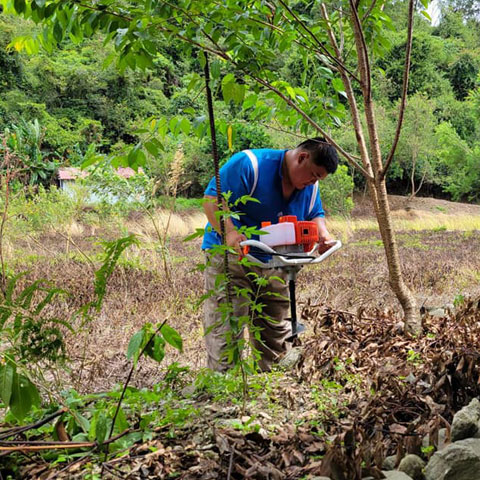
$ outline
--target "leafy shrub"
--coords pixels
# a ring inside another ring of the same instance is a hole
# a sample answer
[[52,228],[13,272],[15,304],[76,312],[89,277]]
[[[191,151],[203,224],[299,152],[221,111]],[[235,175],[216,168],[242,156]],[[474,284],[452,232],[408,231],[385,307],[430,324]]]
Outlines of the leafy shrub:
[[435,129],[435,137],[437,144],[436,154],[438,161],[438,168],[444,191],[450,193],[455,201],[466,199],[472,201],[479,200],[480,184],[480,171],[478,167],[480,160],[480,143],[475,143],[471,146],[461,138],[449,123],[442,123]]
[[345,165],[340,165],[335,173],[335,174],[327,176],[327,178],[320,182],[320,190],[323,206],[326,212],[332,215],[349,215],[351,212],[354,206],[352,197],[354,184],[352,178],[348,172],[348,167]]
[[[75,203],[73,199],[66,195],[55,187],[52,187],[48,190],[41,186],[37,188],[31,187],[26,189],[22,189],[13,196],[9,207],[10,219],[8,224],[10,229],[19,232],[27,230],[36,232],[45,230],[52,227],[60,227],[69,224],[75,216],[78,207]],[[3,209],[4,198],[3,194],[0,199],[0,203]]]
[[99,201],[108,203],[119,204],[135,204],[147,202],[150,198],[153,188],[153,183],[150,178],[141,171],[129,178],[122,177],[112,168],[108,166],[104,166],[94,170],[84,179],[79,182],[84,185],[94,194]]

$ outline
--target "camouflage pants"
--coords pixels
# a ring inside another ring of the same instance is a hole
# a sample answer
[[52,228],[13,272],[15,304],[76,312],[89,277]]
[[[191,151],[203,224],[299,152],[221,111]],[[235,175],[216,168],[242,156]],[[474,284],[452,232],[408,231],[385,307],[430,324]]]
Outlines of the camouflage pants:
[[[286,275],[279,269],[264,269],[257,267],[246,267],[239,265],[235,256],[229,255],[229,268],[232,286],[257,292],[259,287],[248,273],[253,272],[259,276],[268,279],[268,285],[261,288],[254,302],[264,304],[262,313],[275,321],[253,316],[253,325],[259,328],[261,340],[257,340],[251,333],[250,340],[252,344],[261,354],[259,365],[263,371],[268,371],[274,362],[282,356],[287,350],[286,338],[291,334],[291,322],[286,319],[289,315],[288,284],[270,277],[275,276],[286,280]],[[207,254],[207,260],[205,272],[205,283],[206,291],[215,290],[215,294],[209,297],[204,304],[204,325],[207,354],[207,366],[213,370],[224,371],[233,366],[225,359],[224,354],[227,344],[226,336],[230,330],[230,326],[222,321],[222,315],[218,308],[226,301],[226,292],[219,292],[215,287],[216,276],[223,273],[223,256],[212,256]],[[233,306],[233,315],[237,317],[250,315],[248,299],[234,294],[232,289],[231,299]],[[282,296],[273,296],[265,293],[271,292]],[[244,332],[238,332],[238,339],[242,336]]]

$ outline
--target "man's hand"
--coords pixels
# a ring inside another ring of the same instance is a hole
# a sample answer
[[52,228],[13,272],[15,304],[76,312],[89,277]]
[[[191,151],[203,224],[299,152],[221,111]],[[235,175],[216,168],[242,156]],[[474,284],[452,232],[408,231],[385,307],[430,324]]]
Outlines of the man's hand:
[[328,250],[332,245],[335,241],[334,239],[327,230],[324,230],[320,232],[319,233],[318,245],[319,244],[318,250],[319,254],[322,254]]
[[240,246],[240,242],[247,240],[246,236],[242,234],[235,230],[230,230],[226,235],[226,242],[227,246],[232,247],[237,251],[240,256],[241,257],[245,256],[244,255],[242,251],[242,247]]

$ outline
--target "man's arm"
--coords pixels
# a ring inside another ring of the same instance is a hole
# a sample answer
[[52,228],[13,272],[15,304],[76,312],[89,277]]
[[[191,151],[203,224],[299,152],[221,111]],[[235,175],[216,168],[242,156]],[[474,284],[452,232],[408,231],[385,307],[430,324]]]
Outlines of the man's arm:
[[[236,249],[241,256],[242,254],[242,250],[239,243],[247,239],[245,235],[239,233],[233,223],[231,218],[227,217],[224,217],[225,223],[226,244]],[[204,211],[210,224],[211,224],[215,231],[221,234],[219,222],[215,213],[219,210],[217,203],[217,197],[206,195],[204,197],[205,200],[203,205]],[[228,210],[224,202],[223,206],[225,211]]]

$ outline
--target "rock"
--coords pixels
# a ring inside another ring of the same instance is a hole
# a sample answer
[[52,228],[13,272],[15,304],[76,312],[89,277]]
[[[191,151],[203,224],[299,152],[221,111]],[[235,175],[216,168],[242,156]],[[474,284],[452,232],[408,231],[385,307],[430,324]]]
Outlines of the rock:
[[287,351],[287,352],[283,357],[278,363],[281,368],[286,370],[294,368],[298,363],[303,353],[303,347],[294,347]]
[[390,455],[392,456],[387,456],[384,460],[382,465],[382,469],[387,471],[395,469],[397,460],[397,456],[395,455]]
[[194,382],[190,384],[188,384],[182,388],[181,392],[180,392],[182,396],[187,398],[193,396],[196,390],[196,386]]
[[435,453],[429,461],[425,470],[425,476],[426,480],[480,480],[480,439],[468,438],[470,439],[461,440],[450,444],[441,451]]
[[480,401],[475,397],[470,403],[455,414],[453,420],[451,430],[451,438],[453,442],[473,437],[478,432],[480,424]]
[[411,384],[414,384],[417,380],[417,379],[414,374],[410,372],[406,378],[405,377],[405,381]]
[[449,439],[447,443],[447,429],[445,428],[441,428],[438,432],[438,444],[437,448],[439,451],[444,449],[449,441]]
[[[438,451],[442,450],[450,441],[447,437],[447,430],[446,428],[442,428],[438,430],[438,443],[436,449]],[[422,440],[422,448],[428,448],[430,445],[430,437],[428,433]]]
[[311,477],[310,480],[331,480],[330,477],[320,476],[313,476],[315,477]]
[[235,418],[231,419],[221,419],[217,420],[216,425],[219,428],[231,428],[235,429],[242,425],[243,425],[241,419]]
[[403,472],[395,470],[391,470],[393,471],[382,471],[382,472],[387,480],[413,480],[410,476]]
[[425,462],[418,456],[413,454],[408,454],[401,460],[397,470],[403,472],[413,478],[413,480],[424,480],[423,470],[425,466]]
[[428,312],[431,316],[440,318],[446,316],[446,312],[445,309],[441,308],[434,308],[430,310]]

